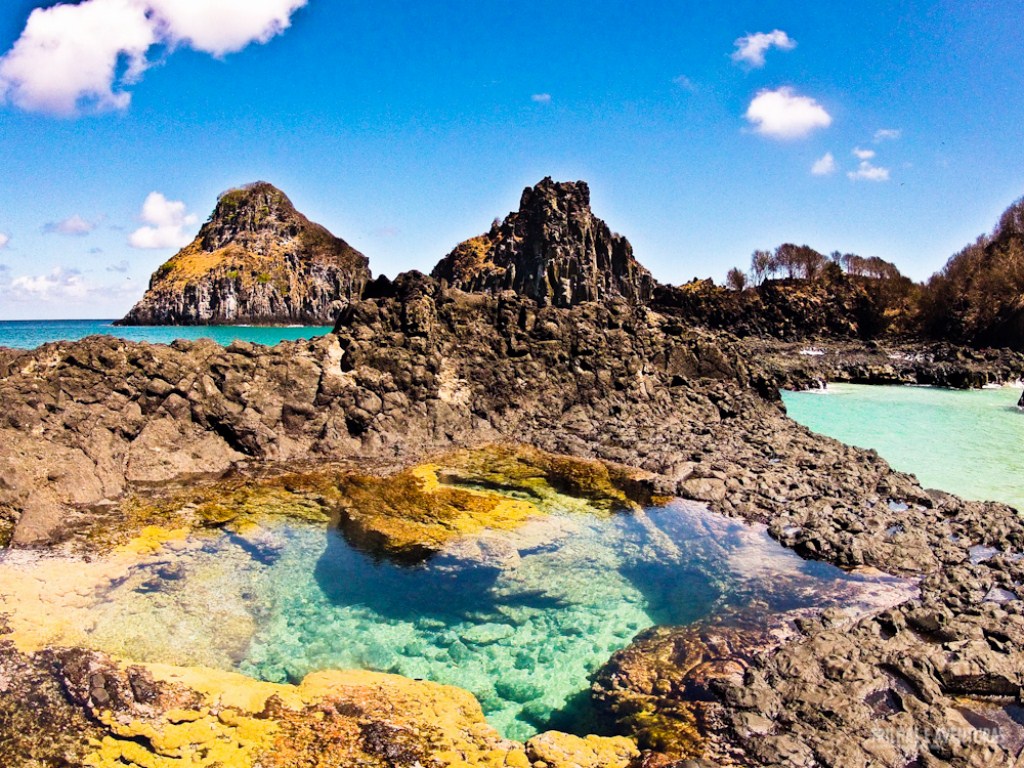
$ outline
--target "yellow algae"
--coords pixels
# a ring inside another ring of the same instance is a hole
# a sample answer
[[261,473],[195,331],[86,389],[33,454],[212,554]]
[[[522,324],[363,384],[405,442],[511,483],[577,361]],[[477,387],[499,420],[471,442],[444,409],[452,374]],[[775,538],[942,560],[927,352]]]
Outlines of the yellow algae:
[[650,500],[648,474],[596,461],[560,456],[521,446],[494,446],[482,449],[457,451],[388,477],[349,475],[342,478],[334,502],[339,510],[342,529],[355,545],[386,554],[418,558],[440,549],[456,538],[490,530],[511,530],[557,506],[592,514],[634,510]]
[[248,713],[262,713],[270,697],[278,697],[285,706],[298,707],[304,703],[303,696],[296,686],[259,681],[238,673],[195,667],[184,667],[162,664],[147,664],[143,665],[157,681],[181,685],[202,695],[208,706]]
[[120,554],[139,555],[154,554],[160,551],[168,542],[183,541],[189,536],[189,530],[184,528],[170,529],[163,528],[159,526],[152,525],[143,528],[141,532],[127,543],[115,549],[115,553]]
[[272,746],[277,727],[273,721],[248,717],[228,719],[196,713],[198,718],[179,723],[172,722],[167,714],[153,722],[137,720],[127,723],[116,722],[108,715],[101,718],[112,733],[103,738],[96,752],[86,759],[85,764],[93,768],[122,768],[126,765],[141,768],[251,768],[258,757]]
[[103,713],[98,717],[108,731],[85,764],[93,768],[215,768],[324,766],[379,763],[380,749],[399,750],[424,764],[472,768],[528,768],[524,745],[502,739],[485,720],[477,699],[463,689],[362,670],[311,673],[299,686],[264,683],[238,674],[164,665],[142,665],[166,693],[197,696],[204,706],[194,710],[172,709],[143,718]]
[[411,477],[418,479],[421,484],[422,491],[426,493],[434,493],[441,489],[441,485],[438,479],[438,472],[441,468],[438,464],[427,464],[417,465],[408,471]]
[[153,552],[194,530],[218,528],[245,534],[271,519],[290,519],[323,526],[339,518],[351,542],[379,553],[419,558],[439,549],[454,538],[487,529],[512,530],[532,517],[546,514],[553,505],[590,514],[634,510],[651,503],[649,474],[607,463],[552,454],[529,447],[504,445],[455,451],[389,476],[358,473],[349,465],[334,464],[258,477],[234,476],[173,491],[126,498],[113,515],[95,523],[86,540],[91,547],[102,551],[116,545],[142,553]]
[[636,744],[633,740],[622,736],[608,737],[593,735],[582,737],[555,731],[548,731],[530,739],[526,746],[528,755],[534,766],[543,766],[543,768],[627,768],[640,754]]
[[342,529],[351,541],[364,548],[398,556],[422,557],[461,536],[477,533],[485,529],[512,530],[542,512],[533,502],[511,498],[496,492],[448,486],[438,480],[436,470],[429,466],[422,466],[385,478],[370,476],[354,476],[345,479],[338,504]]

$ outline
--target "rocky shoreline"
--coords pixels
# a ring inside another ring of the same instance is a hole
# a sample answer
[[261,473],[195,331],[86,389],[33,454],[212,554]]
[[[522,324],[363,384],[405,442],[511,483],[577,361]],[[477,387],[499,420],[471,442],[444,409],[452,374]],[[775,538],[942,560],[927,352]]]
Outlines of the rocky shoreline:
[[800,390],[820,388],[830,382],[887,385],[913,384],[959,389],[975,389],[987,386],[1011,384],[1024,379],[1024,354],[1006,349],[976,350],[956,345],[893,339],[865,342],[812,339],[799,342],[786,342],[774,340],[748,339],[742,341],[749,357],[758,360],[780,388]]
[[[819,436],[784,418],[770,370],[752,366],[742,345],[728,337],[683,327],[649,309],[617,300],[546,309],[514,293],[491,297],[461,293],[414,274],[389,286],[388,295],[352,304],[332,337],[262,349],[240,343],[224,349],[201,341],[162,347],[98,338],[0,354],[4,478],[0,501],[16,546],[46,546],[71,534],[76,519],[136,488],[195,474],[227,471],[236,461],[280,463],[360,458],[398,469],[454,447],[514,442],[561,454],[612,461],[648,472],[652,491],[705,501],[722,513],[767,523],[773,535],[805,556],[849,567],[868,566],[921,579],[921,598],[850,626],[834,626],[827,617],[802,624],[803,637],[694,682],[691,653],[705,654],[712,640],[682,642],[693,629],[672,630],[639,640],[598,677],[599,696],[616,698],[615,711],[637,707],[659,718],[704,699],[702,754],[726,764],[812,766],[905,765],[918,758],[934,765],[1009,765],[1009,748],[966,738],[938,741],[927,734],[974,734],[962,697],[982,705],[1019,706],[1024,615],[1020,601],[989,598],[1019,589],[1024,567],[1012,554],[1024,551],[1024,523],[1005,505],[963,501],[924,489],[874,455]],[[972,563],[972,547],[982,545],[1005,554]],[[671,763],[672,749],[643,757],[648,765]],[[880,715],[869,701],[881,697],[892,711]],[[668,657],[674,662],[650,675],[650,663]]]
[[[675,496],[704,502],[717,513],[766,524],[772,536],[806,558],[919,580],[918,597],[856,621],[837,611],[801,620],[788,640],[750,642],[714,626],[664,627],[642,633],[595,677],[592,698],[624,739],[607,741],[546,734],[531,746],[497,741],[465,699],[438,734],[433,713],[418,709],[404,682],[369,680],[367,690],[311,699],[289,692],[226,707],[223,690],[239,681],[167,680],[153,688],[154,673],[83,652],[51,649],[27,652],[0,638],[0,752],[28,766],[76,765],[114,738],[100,765],[179,765],[195,729],[230,729],[221,741],[241,744],[224,765],[254,765],[254,744],[274,755],[276,734],[288,733],[295,750],[279,765],[316,765],[327,741],[348,745],[340,764],[411,767],[415,765],[600,766],[972,767],[1020,764],[1024,675],[1024,519],[1007,505],[967,501],[922,487],[875,455],[814,434],[785,417],[778,389],[831,380],[927,382],[959,386],[1018,378],[1019,356],[836,343],[824,355],[802,354],[811,344],[780,345],[698,327],[643,301],[648,281],[619,241],[609,242],[586,206],[565,206],[558,197],[574,190],[541,183],[550,202],[492,232],[479,273],[460,272],[470,288],[485,282],[486,293],[469,293],[418,272],[376,281],[345,307],[331,336],[265,348],[243,343],[178,342],[166,347],[98,337],[26,351],[0,349],[0,540],[14,548],[53,550],[102,525],[132,497],[245,473],[304,471],[337,462],[388,479],[452,450],[512,446],[553,456],[552,463],[599,462],[608,488],[628,499]],[[501,290],[508,249],[546,259],[544,245],[521,242],[518,231],[560,242],[557,270],[523,276],[533,295]],[[566,242],[595,233],[613,256],[614,278],[578,267]],[[356,522],[378,536],[383,512]],[[615,286],[631,275],[644,283],[624,293]],[[417,494],[428,479],[403,476]]]

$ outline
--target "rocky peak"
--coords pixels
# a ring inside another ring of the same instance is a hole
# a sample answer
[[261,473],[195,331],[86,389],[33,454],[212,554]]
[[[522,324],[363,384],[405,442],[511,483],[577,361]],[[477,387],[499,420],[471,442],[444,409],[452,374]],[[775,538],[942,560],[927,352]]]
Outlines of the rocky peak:
[[287,196],[273,185],[261,181],[221,193],[214,210],[193,241],[155,271],[146,294],[121,324],[332,324],[342,306],[352,298],[358,298],[371,276],[366,257],[326,229],[297,211]]
[[213,251],[233,243],[243,244],[247,241],[258,241],[264,239],[266,235],[296,237],[303,224],[309,223],[294,207],[290,200],[283,192],[267,182],[261,181],[222,193],[213,212],[199,234],[204,250]]
[[285,193],[266,182],[260,181],[222,193],[212,214],[199,233],[198,238],[203,251],[213,252],[234,244],[254,253],[264,254],[288,241],[300,239],[307,250],[307,256],[350,256],[353,249],[321,226],[312,222],[297,210]]
[[634,259],[631,245],[625,238],[612,232],[604,221],[594,215],[590,207],[590,191],[586,182],[555,182],[549,177],[523,191],[519,210],[493,225],[489,232],[461,243],[435,267],[431,275],[465,291],[497,292],[503,290],[514,290],[544,304],[568,306],[612,296],[621,296],[635,303],[646,302],[653,295],[654,281],[649,272]]

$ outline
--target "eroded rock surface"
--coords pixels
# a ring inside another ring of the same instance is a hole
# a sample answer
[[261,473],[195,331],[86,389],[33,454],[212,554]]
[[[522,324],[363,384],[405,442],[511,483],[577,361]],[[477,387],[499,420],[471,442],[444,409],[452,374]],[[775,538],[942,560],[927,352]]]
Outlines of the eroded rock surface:
[[[389,675],[360,671],[315,673],[296,686],[261,683],[239,675],[205,669],[122,664],[100,653],[71,649],[22,654],[0,638],[0,752],[9,766],[90,766],[94,768],[249,768],[299,768],[305,766],[366,766],[370,768],[411,768],[415,765],[493,768],[530,768],[523,745],[502,739],[485,721],[479,705],[471,695],[459,689]],[[28,717],[26,702],[33,703]]]

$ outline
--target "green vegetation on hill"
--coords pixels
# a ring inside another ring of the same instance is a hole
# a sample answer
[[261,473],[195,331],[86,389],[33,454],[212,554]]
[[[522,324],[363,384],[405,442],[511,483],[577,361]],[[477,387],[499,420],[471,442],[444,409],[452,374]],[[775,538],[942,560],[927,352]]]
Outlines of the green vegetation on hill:
[[920,304],[920,318],[922,331],[929,336],[977,346],[1005,346],[1019,349],[1024,348],[1024,197],[1005,211],[992,234],[982,236],[952,257],[940,272],[936,273],[925,286]]
[[754,251],[748,271],[735,267],[728,274],[725,288],[716,287],[711,281],[699,281],[677,288],[661,288],[658,303],[701,324],[730,330],[739,334],[787,338],[849,336],[871,339],[891,334],[984,347],[1024,348],[1024,197],[1004,211],[994,231],[964,248],[924,284],[917,284],[901,274],[895,265],[880,258],[834,252],[827,257],[806,245],[784,244],[772,251]]
[[735,267],[729,273],[725,287],[715,286],[712,281],[695,281],[684,286],[660,288],[655,299],[661,308],[710,327],[729,330],[742,336],[763,336],[787,339],[811,337],[874,338],[884,334],[904,334],[912,332],[919,288],[892,264],[879,258],[834,252],[827,257],[807,245],[786,243],[772,251],[758,250],[753,253],[749,273]]

